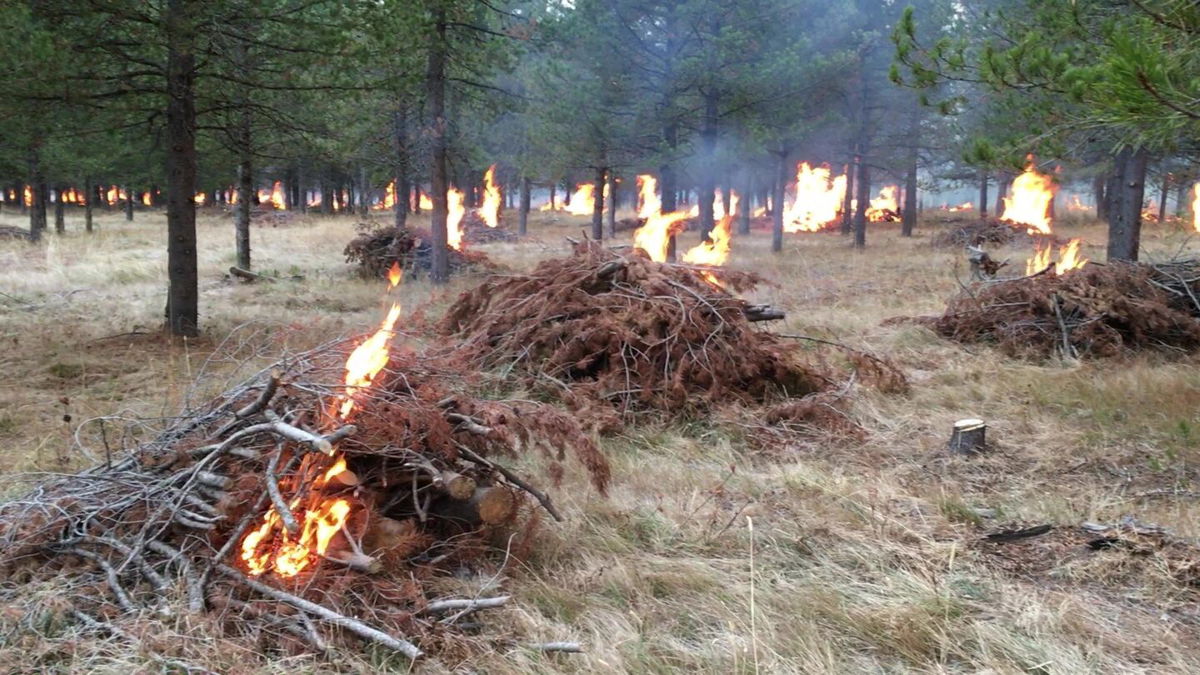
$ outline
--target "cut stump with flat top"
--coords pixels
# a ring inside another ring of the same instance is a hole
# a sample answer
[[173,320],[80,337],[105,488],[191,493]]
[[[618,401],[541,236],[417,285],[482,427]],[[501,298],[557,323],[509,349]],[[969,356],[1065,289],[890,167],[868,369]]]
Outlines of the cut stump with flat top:
[[986,432],[986,423],[980,419],[971,418],[955,421],[949,444],[949,449],[956,454],[975,454],[986,449],[985,436]]

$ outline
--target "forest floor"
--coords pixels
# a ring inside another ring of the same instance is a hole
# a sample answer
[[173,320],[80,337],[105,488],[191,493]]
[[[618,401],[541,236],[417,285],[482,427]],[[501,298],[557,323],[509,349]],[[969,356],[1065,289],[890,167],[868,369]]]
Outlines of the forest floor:
[[[554,493],[568,522],[544,525],[533,557],[504,572],[513,603],[485,616],[480,645],[576,639],[587,653],[555,656],[499,645],[486,657],[429,664],[423,672],[553,673],[1102,672],[1193,672],[1200,659],[1200,549],[1160,545],[1151,534],[1092,551],[1081,522],[1115,523],[1126,516],[1167,528],[1179,538],[1200,538],[1200,371],[1197,357],[1153,353],[1100,362],[1020,362],[984,346],[964,348],[914,325],[880,325],[889,316],[938,314],[968,275],[962,250],[929,246],[939,226],[924,222],[913,239],[900,238],[897,224],[872,225],[866,252],[855,251],[836,233],[788,235],[784,255],[770,255],[767,231],[735,238],[731,267],[756,270],[776,284],[751,294],[789,312],[772,330],[831,339],[888,356],[902,365],[914,384],[907,396],[856,390],[852,415],[868,430],[864,441],[812,440],[767,453],[747,449],[718,424],[639,426],[602,441],[615,473],[610,496],[601,498],[576,471]],[[260,360],[373,328],[381,316],[382,281],[359,279],[340,254],[358,219],[298,216],[252,230],[256,269],[305,279],[249,286],[223,278],[234,257],[230,219],[208,210],[199,217],[203,337],[174,344],[160,335],[166,275],[163,214],[139,212],[131,224],[114,214],[99,216],[97,234],[81,233],[81,217],[70,213],[66,236],[48,235],[44,246],[0,241],[0,444],[5,473],[84,466],[87,458],[62,455],[79,420],[104,415],[157,419],[177,412],[201,368],[219,372],[233,347]],[[122,641],[67,634],[37,640],[0,635],[0,659],[18,671],[157,670]],[[195,640],[189,658],[223,672],[368,671],[380,664],[367,653],[342,654],[333,663],[306,656],[266,662],[247,657],[244,643],[215,639],[200,627],[147,618],[146,638]],[[518,270],[565,251],[563,236],[577,236],[588,219],[535,214],[528,241],[479,245],[493,260]],[[988,420],[995,448],[978,458],[949,457],[944,448],[953,420],[977,416]],[[404,311],[436,314],[477,278],[466,277],[438,290],[419,278],[404,281]],[[1142,241],[1149,258],[1197,252],[1199,242],[1175,227],[1149,224]],[[1103,259],[1104,229],[1095,223],[1057,225],[1058,236],[1084,236],[1087,256]],[[980,543],[988,532],[1039,524],[1054,525],[1050,534],[1005,544]],[[1027,250],[1011,246],[996,253],[1022,270]],[[0,224],[24,225],[19,214],[4,211]]]

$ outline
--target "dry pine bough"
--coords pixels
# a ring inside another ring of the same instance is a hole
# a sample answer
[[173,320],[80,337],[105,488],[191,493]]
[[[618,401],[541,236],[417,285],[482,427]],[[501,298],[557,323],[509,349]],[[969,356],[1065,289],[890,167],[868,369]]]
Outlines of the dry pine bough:
[[[539,452],[550,464],[549,475],[560,477],[567,447],[586,468],[596,489],[604,491],[609,479],[608,465],[592,441],[561,411],[529,402],[479,400],[463,392],[462,365],[431,354],[398,353],[370,387],[348,399],[344,389],[323,384],[341,380],[345,349],[324,349],[289,359],[282,375],[266,374],[219,397],[201,412],[188,415],[120,460],[78,474],[54,476],[0,507],[0,572],[6,580],[0,596],[10,616],[54,613],[25,590],[30,583],[51,584],[68,618],[121,635],[120,619],[150,610],[206,612],[227,636],[242,636],[264,648],[306,648],[324,652],[332,640],[363,639],[413,658],[446,644],[454,620],[473,611],[504,604],[506,597],[429,600],[426,593],[430,579],[488,561],[480,556],[500,544],[519,556],[543,510],[560,519],[550,496],[501,463],[520,453]],[[347,417],[331,414],[349,399],[354,409]]]
[[1195,350],[1200,344],[1200,260],[1189,260],[1158,264],[1112,262],[1105,264],[1088,263],[1085,267],[1058,275],[1052,269],[1027,277],[976,284],[949,303],[943,316],[921,320],[942,336],[963,343],[992,342],[1012,356],[1040,358],[1057,354],[1069,358],[1114,356],[1126,350],[1157,349]]
[[[840,388],[842,381],[829,366],[812,360],[798,342],[755,328],[755,321],[783,317],[769,306],[751,304],[724,289],[746,289],[758,283],[758,277],[744,272],[652,262],[638,249],[622,255],[594,243],[582,243],[571,256],[543,261],[528,275],[495,275],[463,294],[447,312],[439,327],[442,333],[462,341],[464,353],[481,368],[500,370],[537,393],[559,400],[602,429],[612,430],[641,412],[683,417],[706,414],[715,406],[731,404],[779,405],[767,418],[826,414],[830,406],[796,405],[806,397],[827,396]],[[889,363],[854,350],[842,350],[862,376],[901,390],[907,386],[902,374]]]

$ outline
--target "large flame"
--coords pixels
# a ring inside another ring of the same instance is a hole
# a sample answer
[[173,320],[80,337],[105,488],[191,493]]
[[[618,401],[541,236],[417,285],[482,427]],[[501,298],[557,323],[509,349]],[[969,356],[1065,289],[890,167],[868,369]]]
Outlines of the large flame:
[[[682,255],[682,260],[687,263],[716,267],[723,266],[728,258],[731,248],[731,240],[733,213],[724,216],[716,223],[707,240],[690,249]],[[701,275],[711,283],[720,287],[725,286],[712,272],[704,271]]]
[[1052,234],[1052,225],[1049,213],[1049,206],[1057,189],[1050,175],[1037,173],[1031,162],[1025,171],[1013,181],[1011,188],[1011,197],[1004,197],[1004,210],[1000,218],[1004,221],[1026,226],[1031,234],[1035,233]]
[[275,181],[269,194],[265,202],[271,205],[271,207],[277,210],[286,210],[286,201],[281,181]]
[[493,228],[498,227],[501,204],[501,193],[498,186],[494,180],[496,165],[492,164],[486,172],[484,178],[484,186],[483,203],[479,210],[480,215],[489,227]]
[[637,175],[637,182],[639,189],[638,197],[637,218],[647,218],[661,211],[661,200],[657,193],[657,180],[651,175],[647,174]]
[[895,219],[899,211],[897,196],[898,187],[893,185],[881,188],[879,197],[870,200],[870,205],[865,214],[867,220],[873,222],[883,222]]
[[1080,254],[1081,238],[1072,238],[1066,246],[1058,248],[1058,261],[1054,262],[1053,256],[1054,250],[1053,243],[1049,242],[1044,246],[1040,244],[1036,245],[1034,257],[1028,258],[1026,264],[1026,274],[1031,275],[1039,273],[1054,265],[1054,273],[1060,275],[1072,270],[1082,268],[1089,261]]
[[464,193],[454,188],[449,188],[447,192],[447,243],[451,248],[462,251],[463,246],[463,235],[462,222],[465,214]]
[[395,181],[393,180],[388,183],[385,189],[384,199],[374,206],[377,209],[385,210],[394,208],[396,201],[396,188]]
[[[797,163],[797,177],[791,205],[784,208],[783,221],[784,232],[817,232],[836,220],[845,196],[847,178],[845,174],[831,179],[831,170],[827,167],[812,168],[807,162]],[[755,213],[756,217],[765,214],[765,208],[762,207]]]
[[433,207],[431,197],[423,192],[419,192],[418,207],[422,210],[431,211]]
[[[315,556],[324,556],[335,536],[345,527],[352,509],[351,503],[345,499],[326,496],[323,490],[333,478],[347,470],[345,456],[340,454],[332,458],[309,453],[301,462],[295,492],[302,493],[307,486],[307,493],[294,497],[288,505],[293,515],[301,520],[295,535],[287,530],[274,507],[265,514],[262,523],[242,539],[240,556],[250,574],[257,577],[271,570],[280,577],[292,577],[309,567]],[[333,413],[338,421],[346,421],[354,410],[357,395],[369,388],[389,361],[389,344],[401,311],[400,303],[394,303],[377,331],[352,351],[345,364],[344,391],[334,403]],[[399,285],[402,275],[398,264],[394,263],[388,273],[389,290]],[[309,482],[305,479],[309,476],[318,476]]]
[[593,214],[594,208],[594,185],[590,183],[582,183],[577,186],[576,190],[571,196],[570,203],[562,207],[562,209],[573,215],[584,216]]
[[656,213],[648,217],[645,223],[634,234],[634,246],[641,249],[649,255],[652,260],[659,262],[666,262],[670,237],[682,229],[682,222],[688,218],[688,212],[676,211],[668,214]]

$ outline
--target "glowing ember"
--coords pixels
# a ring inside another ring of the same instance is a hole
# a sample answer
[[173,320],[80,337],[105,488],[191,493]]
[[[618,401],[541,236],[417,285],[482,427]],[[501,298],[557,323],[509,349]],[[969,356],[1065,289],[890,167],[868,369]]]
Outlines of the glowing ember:
[[[807,162],[797,164],[797,177],[792,204],[784,208],[783,219],[785,232],[817,232],[836,220],[844,199],[846,187],[846,175],[831,178],[831,170],[827,167],[812,168]],[[765,208],[761,207],[754,213],[756,217],[765,214]]]
[[646,252],[652,260],[659,262],[666,262],[670,237],[682,230],[682,222],[688,218],[688,213],[680,211],[666,214],[656,213],[647,218],[645,224],[634,232],[634,246]]
[[1081,238],[1074,238],[1065,246],[1058,248],[1058,262],[1053,262],[1053,243],[1047,243],[1044,247],[1039,243],[1036,248],[1034,256],[1028,259],[1026,263],[1026,274],[1031,275],[1039,273],[1045,270],[1053,264],[1055,274],[1061,275],[1071,270],[1082,268],[1089,261],[1080,255]]
[[1050,175],[1037,173],[1031,162],[1027,169],[1012,182],[1011,197],[1004,197],[1004,210],[1000,218],[1004,221],[1026,226],[1031,234],[1035,233],[1050,234],[1052,230],[1052,224],[1049,215],[1049,206],[1057,189]]
[[[637,182],[639,189],[638,197],[637,218],[647,218],[661,211],[661,200],[657,193],[657,181],[651,174],[637,175]],[[551,209],[554,206],[549,205]]]
[[483,203],[479,210],[480,215],[489,227],[493,228],[498,227],[501,204],[501,194],[499,188],[494,180],[494,176],[496,165],[493,164],[486,172],[484,178],[484,186]]
[[1194,231],[1200,232],[1200,181],[1193,186],[1193,198],[1191,204]]
[[873,222],[882,222],[896,219],[899,209],[897,199],[898,186],[886,186],[881,189],[879,197],[870,200],[870,205],[865,214],[868,221]]
[[[682,260],[687,263],[716,267],[723,266],[728,258],[731,248],[731,239],[733,214],[723,216],[715,225],[708,239],[689,250],[682,256]],[[724,284],[711,272],[705,271],[701,273],[704,278],[715,286],[724,287]]]
[[447,243],[451,248],[461,251],[464,245],[463,240],[462,220],[465,214],[464,193],[454,188],[449,188],[447,195]]

